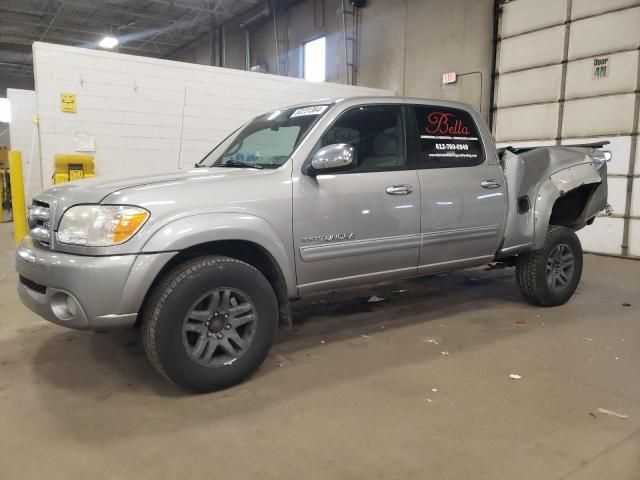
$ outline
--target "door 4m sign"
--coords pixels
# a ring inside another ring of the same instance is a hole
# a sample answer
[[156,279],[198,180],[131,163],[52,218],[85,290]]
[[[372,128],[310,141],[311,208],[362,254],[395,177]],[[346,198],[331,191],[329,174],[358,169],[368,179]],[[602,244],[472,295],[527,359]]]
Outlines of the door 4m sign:
[[60,103],[62,112],[72,113],[76,113],[77,109],[76,99],[76,95],[71,93],[60,93]]
[[593,61],[593,70],[592,79],[597,80],[603,79],[609,77],[609,57],[596,57]]

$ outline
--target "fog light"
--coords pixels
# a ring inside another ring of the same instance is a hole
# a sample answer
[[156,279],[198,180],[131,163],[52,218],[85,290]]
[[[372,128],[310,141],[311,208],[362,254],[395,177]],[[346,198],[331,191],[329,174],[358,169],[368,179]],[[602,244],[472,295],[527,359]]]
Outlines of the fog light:
[[58,292],[51,298],[51,310],[58,319],[65,321],[71,320],[77,314],[77,305],[75,300],[69,295],[63,292]]
[[75,300],[71,297],[67,295],[66,298],[66,306],[69,312],[69,313],[72,317],[76,315],[77,310]]

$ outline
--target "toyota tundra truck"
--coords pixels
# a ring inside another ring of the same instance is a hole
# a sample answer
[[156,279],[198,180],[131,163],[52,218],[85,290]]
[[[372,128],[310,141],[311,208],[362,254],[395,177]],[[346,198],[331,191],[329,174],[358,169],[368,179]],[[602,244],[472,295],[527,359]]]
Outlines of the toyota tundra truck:
[[158,371],[173,383],[194,391],[207,392],[239,383],[262,365],[279,326],[291,323],[290,301],[304,296],[343,287],[433,274],[498,262],[515,267],[516,284],[526,300],[543,308],[567,303],[581,279],[583,255],[576,231],[588,225],[607,207],[607,162],[611,155],[598,144],[498,150],[485,123],[474,108],[460,103],[393,97],[361,97],[319,101],[279,109],[257,117],[232,133],[189,171],[117,180],[89,180],[57,185],[36,196],[28,212],[29,232],[15,253],[21,302],[43,318],[69,328],[99,331],[140,326],[146,355]]

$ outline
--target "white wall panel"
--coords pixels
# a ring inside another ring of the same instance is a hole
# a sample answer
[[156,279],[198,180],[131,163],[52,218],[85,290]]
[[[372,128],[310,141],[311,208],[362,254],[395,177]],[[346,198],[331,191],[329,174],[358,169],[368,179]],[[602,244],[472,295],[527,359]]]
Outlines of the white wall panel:
[[561,91],[562,69],[562,65],[554,65],[556,66],[545,67],[500,75],[498,81],[498,88],[497,101],[499,107],[522,105],[534,103],[555,102],[559,100]]
[[563,51],[562,45],[563,45],[565,33],[565,26],[559,26],[511,38],[505,39],[500,42],[499,57],[499,73],[528,68],[559,63],[562,61]]
[[[56,153],[75,153],[75,132],[83,131],[94,137],[96,145],[96,172],[99,177],[145,174],[174,170],[179,167],[190,167],[233,130],[254,116],[283,106],[317,99],[361,95],[393,95],[395,92],[330,83],[313,83],[298,79],[92,50],[40,43],[34,43],[34,54],[36,90],[45,178],[51,177],[53,157]],[[60,96],[62,92],[75,93],[77,98],[77,113],[60,112]]]
[[572,19],[577,19],[588,16],[598,14],[617,9],[639,5],[640,5],[640,0],[572,0],[572,10],[571,15]]
[[633,181],[633,192],[631,206],[631,215],[633,216],[640,217],[640,178],[635,178]]
[[577,232],[582,244],[583,250],[590,252],[606,253],[611,254],[621,254],[622,250],[621,246],[623,238],[624,221],[620,218],[602,217],[597,217],[592,225],[588,226]]
[[640,45],[640,8],[636,8],[579,20],[572,23],[569,47],[569,60],[623,50],[637,49]]
[[567,70],[565,98],[570,99],[591,96],[634,92],[636,88],[639,55],[638,51],[633,51],[609,55],[608,77],[595,79],[593,75],[593,69],[594,57],[583,60],[569,62]]
[[555,138],[557,134],[558,115],[559,103],[547,104],[529,106],[506,108],[498,110],[496,117],[496,140],[500,142],[514,140],[524,140],[546,138],[546,139]]
[[614,214],[620,215],[624,215],[625,213],[627,194],[627,178],[619,177],[608,177],[608,203],[612,206]]
[[534,30],[563,24],[566,20],[566,0],[516,0],[504,5],[502,9],[503,14],[502,19],[501,32],[501,36],[506,37]]
[[568,137],[577,136],[592,136],[606,134],[628,134],[632,132],[635,101],[635,94],[617,95],[578,100],[573,100],[565,102],[564,116],[563,135]]
[[600,137],[564,139],[560,142],[565,145],[578,144],[584,144],[608,141],[611,143],[604,148],[612,153],[612,158],[607,165],[608,174],[615,174],[628,175],[631,146],[631,136],[620,136],[618,137]]
[[634,220],[636,219],[630,221],[629,253],[635,256],[640,257],[640,220]]
[[12,112],[12,121],[9,125],[10,144],[12,149],[22,152],[23,166],[23,178],[25,185],[25,194],[29,204],[33,195],[42,191],[42,182],[37,127],[33,120],[36,115],[36,99],[35,92],[31,90],[7,89],[7,97],[10,101]]

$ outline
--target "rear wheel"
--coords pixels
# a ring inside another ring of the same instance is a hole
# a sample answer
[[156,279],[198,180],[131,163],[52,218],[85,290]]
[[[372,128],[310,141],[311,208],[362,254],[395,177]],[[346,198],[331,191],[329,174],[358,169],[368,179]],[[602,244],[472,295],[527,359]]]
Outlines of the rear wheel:
[[229,257],[209,256],[188,261],[178,266],[168,274],[153,292],[144,320],[143,329],[144,346],[148,357],[159,372],[176,384],[195,391],[206,392],[228,387],[242,381],[257,369],[264,360],[272,344],[277,328],[278,315],[277,302],[273,289],[265,277],[251,265]]
[[519,256],[516,265],[516,281],[519,289],[523,296],[531,303],[542,306],[556,306],[566,303],[574,293],[579,283],[581,277],[583,261],[583,254],[580,242],[577,236],[571,229],[560,226],[551,226],[547,233],[545,244],[541,249]]

